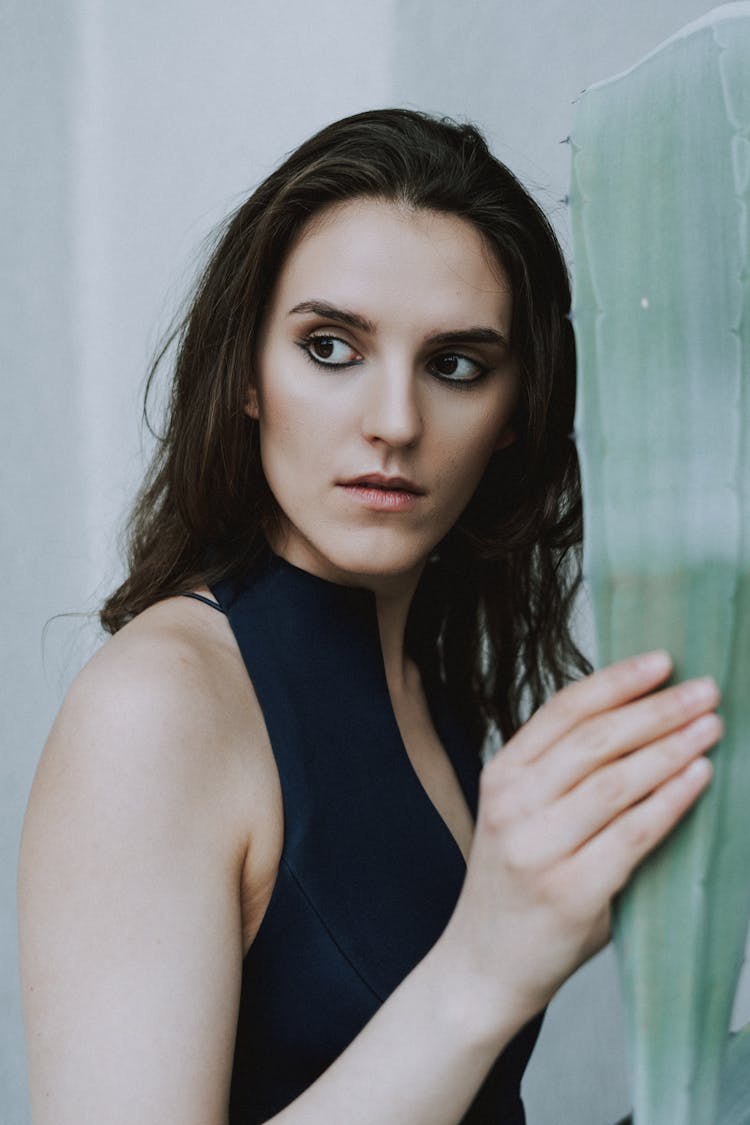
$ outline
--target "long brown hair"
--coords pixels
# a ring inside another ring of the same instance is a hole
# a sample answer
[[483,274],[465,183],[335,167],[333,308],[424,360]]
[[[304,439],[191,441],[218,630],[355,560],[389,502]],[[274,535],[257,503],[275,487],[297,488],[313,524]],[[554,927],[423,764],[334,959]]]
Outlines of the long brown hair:
[[102,606],[101,625],[113,633],[151,603],[189,588],[246,572],[264,552],[277,509],[261,468],[257,423],[242,409],[253,380],[260,329],[281,265],[310,217],[331,204],[358,197],[378,198],[463,217],[480,232],[510,281],[513,297],[511,344],[520,362],[522,392],[514,423],[517,441],[494,455],[470,504],[426,566],[409,618],[406,644],[425,674],[440,678],[477,745],[495,725],[506,738],[547,693],[589,666],[571,637],[568,614],[580,579],[581,503],[577,461],[572,435],[575,394],[575,356],[567,272],[558,243],[543,212],[508,169],[491,155],[477,128],[402,108],[359,113],[330,125],[299,147],[228,219],[188,311],[153,364],[148,387],[174,344],[177,352],[166,426],[129,521],[129,576]]

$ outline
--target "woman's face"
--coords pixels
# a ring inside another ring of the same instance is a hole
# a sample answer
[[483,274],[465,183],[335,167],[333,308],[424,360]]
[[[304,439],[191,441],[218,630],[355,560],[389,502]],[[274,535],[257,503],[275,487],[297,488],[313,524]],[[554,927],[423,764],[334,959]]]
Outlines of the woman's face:
[[406,208],[389,202],[361,199],[331,206],[311,221],[287,258],[274,291],[260,349],[257,388],[249,393],[247,411],[259,421],[263,470],[282,513],[282,533],[272,547],[292,563],[331,580],[372,586],[416,580],[429,554],[456,521],[473,494],[493,452],[514,439],[509,424],[519,392],[518,364],[509,347],[512,298],[507,282],[474,227],[455,215]]

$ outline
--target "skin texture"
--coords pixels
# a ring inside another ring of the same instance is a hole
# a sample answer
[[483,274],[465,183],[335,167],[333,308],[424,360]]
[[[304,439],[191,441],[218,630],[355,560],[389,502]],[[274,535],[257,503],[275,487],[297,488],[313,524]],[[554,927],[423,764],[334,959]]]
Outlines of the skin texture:
[[[403,632],[410,598],[427,555],[466,503],[496,445],[509,441],[518,379],[511,352],[500,345],[467,348],[434,341],[434,334],[481,327],[507,335],[511,296],[473,229],[459,219],[369,202],[334,208],[313,222],[287,260],[269,310],[257,387],[248,391],[247,410],[259,417],[264,468],[286,518],[275,548],[292,562],[332,580],[366,585],[375,591],[388,685],[405,746],[423,785],[468,857],[467,877],[453,917],[432,949],[326,1074],[273,1121],[293,1125],[456,1125],[500,1049],[578,965],[608,939],[611,900],[637,864],[691,806],[711,777],[705,753],[721,735],[716,685],[704,680],[658,690],[672,670],[665,652],[623,662],[576,683],[551,699],[483,770],[478,820],[474,827],[425,705],[418,672],[403,655]],[[175,597],[147,609],[106,644],[77,678],[49,737],[32,790],[22,843],[19,885],[23,984],[33,1125],[164,1125],[221,1125],[225,1122],[242,962],[270,898],[282,850],[283,813],[277,773],[262,716],[225,618],[199,603]],[[374,510],[342,491],[338,480],[376,471],[411,478],[422,494],[402,511]],[[475,369],[446,358],[461,352],[491,369],[483,381],[465,391],[442,382],[434,374]],[[372,331],[290,308],[321,299],[367,319]],[[326,337],[319,355],[353,364],[333,371],[311,365],[299,346],[311,333]]]

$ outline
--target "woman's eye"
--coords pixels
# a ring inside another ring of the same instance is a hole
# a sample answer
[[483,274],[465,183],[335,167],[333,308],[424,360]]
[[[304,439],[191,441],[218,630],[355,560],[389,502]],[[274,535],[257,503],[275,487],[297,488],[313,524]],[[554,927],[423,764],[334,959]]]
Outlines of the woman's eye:
[[303,349],[312,361],[321,365],[333,367],[346,366],[358,362],[361,358],[358,352],[350,345],[340,338],[330,335],[317,335],[309,337],[301,343]]
[[431,366],[434,373],[440,378],[456,382],[474,382],[486,374],[487,368],[476,361],[462,355],[451,353],[447,353],[431,359]]

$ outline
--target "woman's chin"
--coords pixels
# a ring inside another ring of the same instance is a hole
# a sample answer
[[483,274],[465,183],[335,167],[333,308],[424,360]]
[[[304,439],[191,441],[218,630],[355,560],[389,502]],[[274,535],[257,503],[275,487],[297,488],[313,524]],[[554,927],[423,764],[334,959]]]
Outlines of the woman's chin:
[[315,541],[292,534],[273,546],[274,550],[292,564],[333,581],[366,586],[408,582],[412,586],[418,579],[432,548],[420,549],[412,543],[405,543],[395,536],[358,535],[355,531],[326,541],[316,537]]

